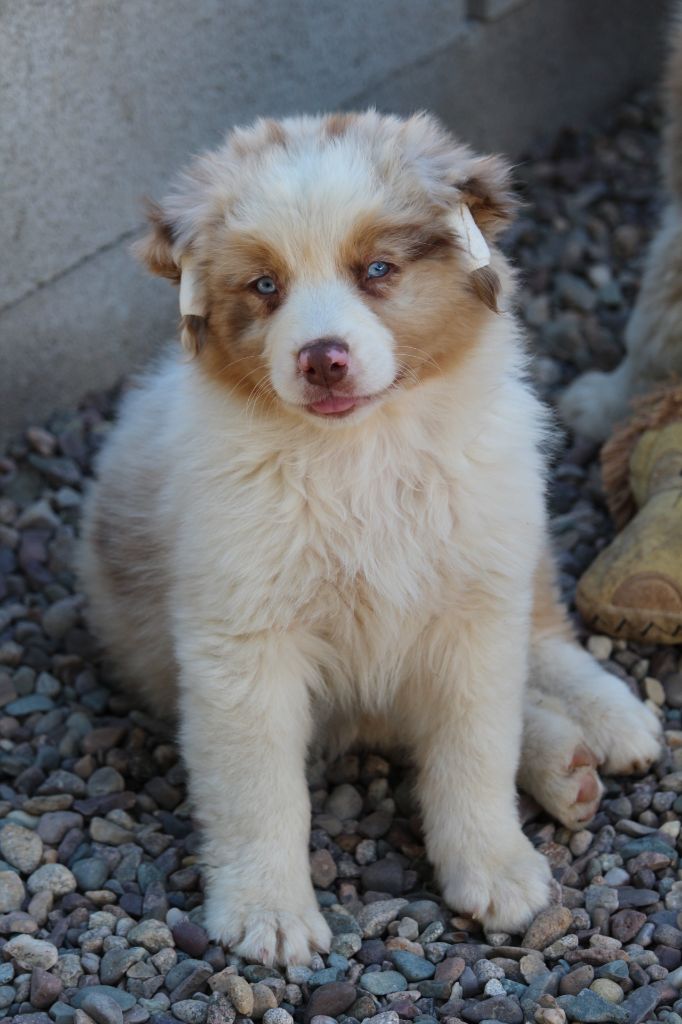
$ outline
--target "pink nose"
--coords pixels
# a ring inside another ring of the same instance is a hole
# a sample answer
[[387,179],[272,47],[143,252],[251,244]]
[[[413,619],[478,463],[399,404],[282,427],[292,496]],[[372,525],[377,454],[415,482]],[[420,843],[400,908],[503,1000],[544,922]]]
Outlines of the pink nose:
[[306,345],[298,353],[298,368],[309,383],[329,387],[339,382],[347,375],[349,360],[348,347],[346,343],[337,338],[322,338]]

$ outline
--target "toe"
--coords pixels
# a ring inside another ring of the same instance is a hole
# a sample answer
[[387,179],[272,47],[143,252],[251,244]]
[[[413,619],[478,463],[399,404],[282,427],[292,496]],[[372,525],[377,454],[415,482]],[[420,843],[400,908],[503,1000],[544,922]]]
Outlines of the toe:
[[597,776],[591,772],[585,772],[580,779],[576,802],[578,804],[592,803],[598,799],[600,794],[600,787]]
[[580,744],[575,750],[569,766],[569,771],[573,770],[580,767],[596,767],[598,763],[597,757],[593,751],[584,744]]

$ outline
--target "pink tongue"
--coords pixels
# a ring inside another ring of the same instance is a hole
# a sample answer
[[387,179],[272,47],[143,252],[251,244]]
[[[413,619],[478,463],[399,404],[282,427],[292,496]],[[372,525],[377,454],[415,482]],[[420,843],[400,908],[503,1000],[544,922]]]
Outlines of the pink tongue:
[[319,401],[312,403],[310,408],[317,413],[325,415],[342,413],[351,410],[356,404],[357,400],[351,397],[335,396],[330,396]]

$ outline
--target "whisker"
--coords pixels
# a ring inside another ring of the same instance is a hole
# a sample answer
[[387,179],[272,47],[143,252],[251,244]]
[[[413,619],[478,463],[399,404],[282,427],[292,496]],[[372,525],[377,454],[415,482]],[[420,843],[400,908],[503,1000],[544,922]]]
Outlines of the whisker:
[[415,352],[420,358],[419,366],[429,362],[436,370],[440,371],[441,368],[433,356],[416,347],[401,344],[399,347],[401,351],[408,352]]

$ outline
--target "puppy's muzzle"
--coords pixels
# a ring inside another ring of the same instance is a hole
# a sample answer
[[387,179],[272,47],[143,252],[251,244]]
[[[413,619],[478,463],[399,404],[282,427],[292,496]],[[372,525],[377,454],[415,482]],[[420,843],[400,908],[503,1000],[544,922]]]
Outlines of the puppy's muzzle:
[[349,367],[349,351],[346,343],[336,338],[322,338],[303,346],[298,353],[298,369],[309,384],[330,388],[344,379],[347,375]]

